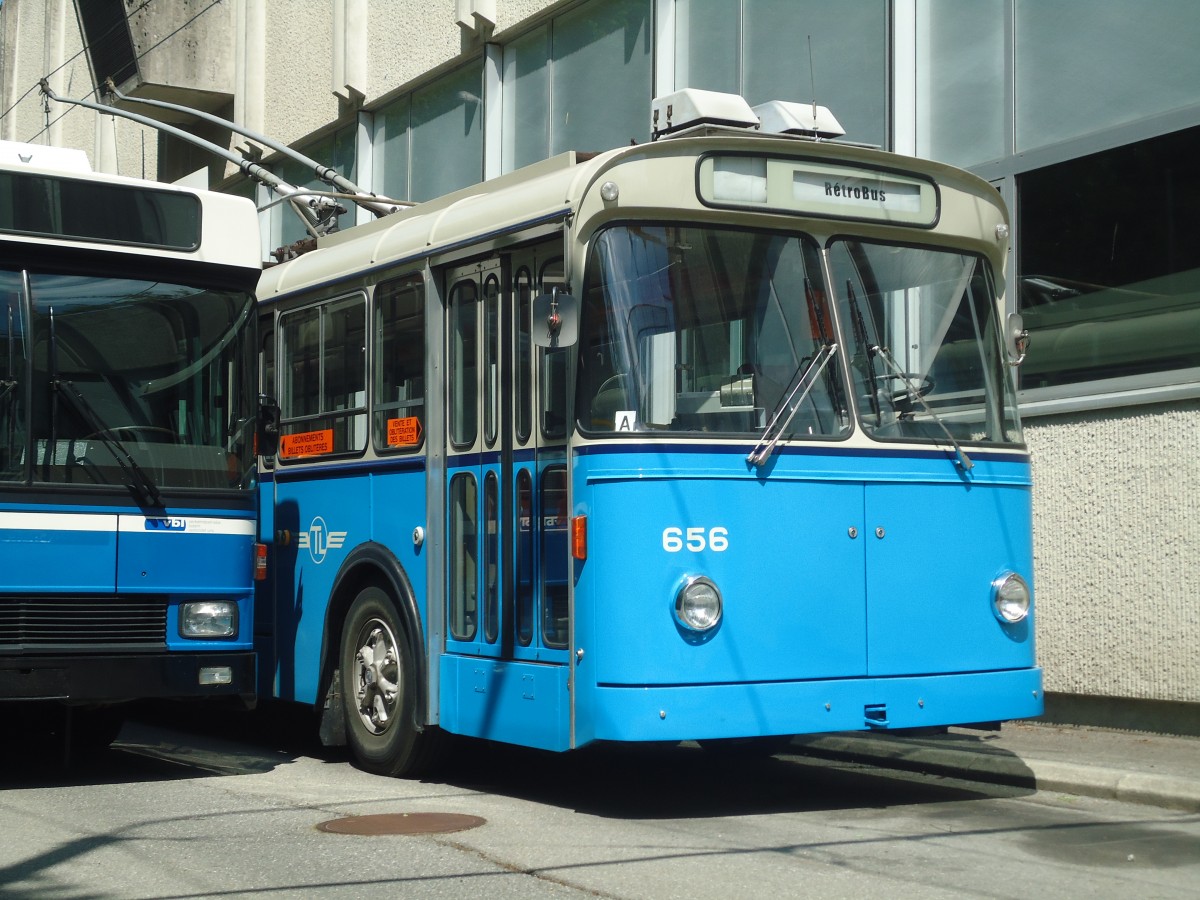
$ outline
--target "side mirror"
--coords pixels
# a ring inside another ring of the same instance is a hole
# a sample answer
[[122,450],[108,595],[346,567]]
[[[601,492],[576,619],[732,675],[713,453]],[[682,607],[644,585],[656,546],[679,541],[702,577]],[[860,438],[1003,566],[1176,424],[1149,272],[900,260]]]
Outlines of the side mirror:
[[561,348],[573,346],[578,338],[579,303],[572,295],[559,292],[556,286],[551,293],[539,295],[532,302],[532,341],[536,346],[548,348]]
[[256,434],[256,448],[258,456],[271,457],[277,453],[280,440],[280,410],[277,402],[274,398],[264,395],[259,395]]
[[1025,360],[1030,341],[1029,331],[1023,327],[1023,317],[1018,312],[1008,315],[1006,322],[1005,340],[1008,357],[1008,364],[1015,367],[1021,365]]

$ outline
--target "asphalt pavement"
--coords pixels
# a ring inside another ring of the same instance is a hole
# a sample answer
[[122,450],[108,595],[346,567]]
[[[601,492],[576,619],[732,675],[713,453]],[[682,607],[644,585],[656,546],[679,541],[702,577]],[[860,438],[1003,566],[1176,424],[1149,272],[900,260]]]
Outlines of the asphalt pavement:
[[796,736],[791,751],[824,758],[864,762],[885,767],[1049,791],[1146,804],[1187,811],[1200,811],[1200,739],[1076,726],[1043,724],[1032,721],[1006,722],[998,732],[953,728],[942,734],[904,735],[880,732]]

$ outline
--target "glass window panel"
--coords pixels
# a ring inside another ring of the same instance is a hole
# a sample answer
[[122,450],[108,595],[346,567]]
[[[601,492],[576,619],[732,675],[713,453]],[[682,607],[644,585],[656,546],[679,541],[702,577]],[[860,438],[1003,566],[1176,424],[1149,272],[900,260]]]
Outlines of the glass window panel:
[[450,437],[455,447],[468,447],[474,443],[477,432],[477,399],[478,395],[477,378],[478,308],[476,283],[465,279],[454,286],[450,299],[449,359]]
[[[366,390],[365,304],[361,294],[284,315],[281,319],[282,353],[278,369],[283,440],[279,456],[286,461],[363,449],[366,444]],[[303,435],[304,439],[288,440],[294,435]]]
[[517,341],[515,366],[516,370],[517,394],[515,399],[516,435],[519,443],[523,444],[530,438],[532,426],[532,376],[533,358],[532,331],[532,277],[528,268],[522,267],[516,274],[516,284],[518,319]]
[[1193,212],[1200,203],[1200,128],[1193,128],[1052,166],[1019,177],[1020,308],[1031,337],[1027,360],[1018,370],[1025,389],[1200,367],[1200,222]]
[[0,272],[0,481],[23,480],[25,476],[25,463],[28,375],[27,370],[28,334],[23,307],[22,277],[17,272]]
[[630,140],[649,141],[649,108],[652,91],[652,0],[609,0],[605,2],[585,4],[554,20],[551,135],[552,155],[569,150],[600,151],[627,144]]
[[491,274],[486,279],[484,285],[484,347],[484,426],[485,442],[489,448],[496,444],[500,402],[499,391],[500,346],[499,323],[499,307],[500,293],[498,276]]
[[543,614],[543,641],[548,648],[566,648],[568,639],[568,575],[569,571],[567,489],[565,468],[553,467],[543,471],[541,491],[542,541],[541,551]]
[[479,182],[483,173],[482,61],[458,70],[432,84],[413,93],[411,125],[411,199],[415,201],[429,200]]
[[[541,349],[540,356],[541,383],[540,388],[542,433],[546,438],[555,439],[564,437],[566,433],[566,399],[567,365],[570,355],[567,348]],[[539,279],[541,293],[549,293],[556,287],[561,291],[565,291],[562,259],[548,261],[542,266]]]
[[[768,100],[813,101],[829,108],[844,128],[848,139],[887,146],[887,0],[860,0],[854,3],[829,3],[822,0],[743,0],[743,32],[742,50],[744,77],[741,92],[752,106]],[[811,35],[811,74],[808,41]]]
[[375,446],[382,450],[414,451],[421,446],[425,421],[425,345],[424,285],[420,276],[409,276],[401,279],[380,284],[376,289],[375,326],[376,351],[375,356],[374,402]]
[[484,492],[484,568],[485,590],[484,623],[484,638],[487,643],[495,643],[498,637],[499,621],[499,597],[500,583],[499,564],[498,479],[495,472],[490,471],[485,475]]
[[550,27],[544,26],[509,43],[504,49],[504,113],[502,163],[503,171],[511,171],[546,158],[549,153],[549,135],[550,83],[549,70],[550,48]]
[[407,95],[375,112],[375,146],[373,183],[377,192],[395,200],[410,200],[409,167],[410,119],[411,97]]
[[921,0],[918,6],[916,73],[918,114],[917,152],[924,157],[941,160],[963,167],[999,158],[1007,152],[1005,133],[1005,4],[963,3],[958,0]]
[[450,634],[453,639],[463,641],[474,640],[477,627],[477,569],[476,565],[477,541],[476,519],[477,513],[477,488],[474,476],[468,473],[459,473],[452,478],[449,489],[449,506],[450,570],[448,574],[450,601],[448,609]]
[[533,607],[534,591],[533,540],[532,536],[533,514],[533,501],[532,478],[529,470],[522,468],[517,473],[516,500],[516,563],[515,567],[516,597],[515,611],[517,640],[521,646],[529,646],[532,640],[534,617]]
[[741,84],[740,61],[740,4],[726,0],[677,0],[675,7],[676,19],[676,63],[675,80],[677,89],[692,88],[739,94]]
[[1043,146],[1162,112],[1200,102],[1200,20],[1194,0],[1158,0],[1152,4],[1098,3],[1093,0],[1056,0],[1052,3],[1016,0],[1016,26],[1017,150]]

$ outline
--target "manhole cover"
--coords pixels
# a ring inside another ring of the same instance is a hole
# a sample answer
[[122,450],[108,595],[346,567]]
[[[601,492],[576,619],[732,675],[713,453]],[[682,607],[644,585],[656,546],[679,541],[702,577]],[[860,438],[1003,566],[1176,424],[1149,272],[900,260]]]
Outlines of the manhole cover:
[[317,824],[319,830],[331,833],[358,835],[412,835],[456,832],[473,828],[485,824],[486,820],[480,817],[461,814],[431,812],[427,813],[398,813],[342,817]]

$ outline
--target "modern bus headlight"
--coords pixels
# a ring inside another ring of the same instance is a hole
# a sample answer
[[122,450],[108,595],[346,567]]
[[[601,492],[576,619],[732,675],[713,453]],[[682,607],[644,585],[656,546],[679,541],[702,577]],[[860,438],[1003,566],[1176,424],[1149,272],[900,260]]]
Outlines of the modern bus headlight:
[[1008,573],[997,578],[993,583],[992,601],[994,613],[1001,622],[1016,623],[1025,619],[1029,612],[1031,595],[1027,583],[1016,573]]
[[238,608],[235,601],[211,601],[184,602],[180,607],[180,634],[186,638],[212,639],[233,637],[237,633],[238,619]]
[[701,633],[710,631],[718,625],[721,619],[723,603],[720,592],[710,579],[703,577],[692,577],[687,580],[676,596],[675,605],[675,616],[680,625],[691,631]]

